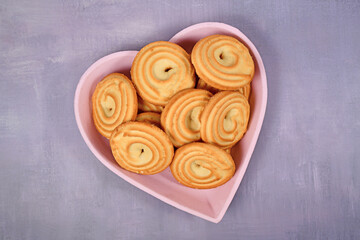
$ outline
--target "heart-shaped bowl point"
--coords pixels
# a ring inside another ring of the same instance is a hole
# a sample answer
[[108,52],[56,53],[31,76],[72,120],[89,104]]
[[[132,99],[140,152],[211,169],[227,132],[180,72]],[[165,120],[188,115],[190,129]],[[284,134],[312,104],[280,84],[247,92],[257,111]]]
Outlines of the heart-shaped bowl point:
[[117,164],[112,155],[108,140],[100,135],[97,131],[92,119],[92,110],[91,97],[98,82],[102,80],[105,76],[111,73],[118,72],[123,73],[130,78],[130,70],[132,63],[137,51],[124,51],[111,54],[100,59],[90,66],[82,76],[78,84],[75,95],[74,104],[74,108],[77,125],[84,140],[91,151],[106,167],[125,180],[137,187],[159,199],[169,204],[182,210],[215,223],[221,221],[230,203],[233,198],[244,175],[257,141],[263,121],[265,113],[267,100],[267,83],[265,69],[260,55],[255,47],[249,39],[237,29],[231,26],[221,23],[208,22],[193,25],[177,33],[170,41],[178,44],[190,53],[192,48],[198,40],[204,37],[215,34],[222,34],[235,37],[248,47],[254,60],[255,66],[255,74],[252,83],[252,90],[250,98],[251,113],[248,130],[240,142],[233,147],[231,153],[236,164],[236,172],[233,178],[225,184],[219,187],[213,189],[203,190],[194,189],[183,186],[174,179],[169,168],[158,174],[154,175],[141,175],[126,171]]

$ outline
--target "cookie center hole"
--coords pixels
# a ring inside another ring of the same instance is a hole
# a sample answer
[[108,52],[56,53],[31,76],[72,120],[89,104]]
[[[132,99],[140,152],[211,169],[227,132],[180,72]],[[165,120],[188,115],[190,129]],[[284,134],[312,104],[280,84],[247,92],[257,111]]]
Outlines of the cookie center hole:
[[143,153],[144,155],[144,149],[143,148],[140,150],[139,157],[144,156]]
[[220,59],[223,59],[224,57],[222,52],[219,56]]
[[172,68],[171,67],[167,67],[165,70],[165,72],[169,72]]

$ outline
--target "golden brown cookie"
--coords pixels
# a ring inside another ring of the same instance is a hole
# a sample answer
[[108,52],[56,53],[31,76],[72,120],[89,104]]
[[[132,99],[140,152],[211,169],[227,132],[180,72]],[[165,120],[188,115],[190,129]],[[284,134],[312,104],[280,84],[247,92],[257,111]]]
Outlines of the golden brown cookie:
[[212,93],[213,94],[215,94],[220,91],[220,90],[211,86],[201,79],[199,79],[197,83],[197,84],[196,88],[199,89],[203,89],[208,91]]
[[249,100],[249,98],[251,91],[251,84],[249,84],[251,83],[247,84],[239,89],[239,92],[243,95],[244,95],[247,100]]
[[[197,85],[196,89],[204,89],[212,93],[212,94],[216,94],[217,93],[221,90],[211,86],[201,79],[199,79]],[[243,95],[249,100],[249,98],[251,91],[251,83],[249,83],[244,86],[239,88],[239,92]]]
[[219,148],[211,144],[196,142],[187,144],[176,150],[173,161],[170,166],[171,172],[177,181],[184,185],[192,188],[205,189],[214,188],[222,185],[232,178],[235,172],[235,164],[230,154]]
[[173,96],[165,107],[161,115],[161,125],[165,132],[167,133],[175,147],[180,147],[184,144],[200,140],[200,116],[205,106],[209,100],[212,95],[211,93],[205,90],[201,89],[186,89],[179,92]]
[[114,131],[110,139],[110,144],[113,155],[117,163],[123,168],[132,172],[146,175],[159,173],[169,166],[172,160],[174,153],[173,145],[167,135],[159,128],[151,124],[143,122],[128,122],[118,126]]
[[103,80],[98,83],[92,97],[93,118],[95,126],[99,133],[105,137],[110,138],[112,131],[121,123],[135,119],[138,111],[137,106],[138,105],[136,91],[131,81],[124,75],[120,73],[112,73],[104,78]]
[[162,106],[158,106],[153,104],[149,102],[144,101],[139,95],[138,98],[138,106],[139,110],[140,110],[144,112],[156,112],[160,113],[162,112],[164,107]]
[[131,76],[138,93],[144,101],[160,106],[165,106],[172,96],[181,90],[195,87],[195,72],[190,60],[189,54],[177,44],[165,41],[157,41],[147,45],[140,50],[134,59],[131,70]]
[[240,140],[246,131],[249,119],[250,111],[250,106],[246,98],[238,91],[222,91],[213,96],[203,110],[201,117],[201,137],[203,141],[214,144],[224,149],[232,147],[235,144]]
[[149,112],[145,112],[138,114],[135,120],[141,122],[146,122],[154,125],[160,128],[161,127],[160,120],[161,115],[159,113]]
[[253,60],[247,47],[235,38],[224,35],[212,35],[199,40],[195,45],[191,54],[191,60],[195,68],[197,74],[200,78],[211,86],[223,90],[236,90],[245,85],[251,82],[254,74],[255,68]]

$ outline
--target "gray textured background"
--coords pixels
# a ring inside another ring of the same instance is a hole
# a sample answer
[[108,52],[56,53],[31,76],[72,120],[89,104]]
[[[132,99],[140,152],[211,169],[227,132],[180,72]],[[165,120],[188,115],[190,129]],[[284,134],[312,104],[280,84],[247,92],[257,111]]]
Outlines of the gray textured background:
[[[47,1],[8,1],[0,0],[0,227],[0,239],[45,239],[234,239],[360,239],[360,11],[359,1],[204,1]],[[267,72],[269,92],[268,106],[263,127],[247,172],[222,222],[216,225],[176,209],[137,189],[108,170],[94,157],[81,138],[74,119],[73,102],[75,88],[82,73],[96,60],[115,51],[138,49],[151,41],[168,39],[180,30],[192,24],[206,21],[217,21],[227,23],[240,29],[253,41],[263,58]]]

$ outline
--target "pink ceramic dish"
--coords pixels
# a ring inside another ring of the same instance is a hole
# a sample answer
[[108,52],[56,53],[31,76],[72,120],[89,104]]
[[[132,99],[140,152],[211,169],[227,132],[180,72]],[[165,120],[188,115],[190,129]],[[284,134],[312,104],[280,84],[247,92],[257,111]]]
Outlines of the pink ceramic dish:
[[247,132],[241,141],[233,147],[232,153],[237,169],[235,175],[230,181],[223,185],[214,189],[204,190],[199,190],[186,187],[178,183],[171,174],[169,168],[159,174],[147,176],[135,174],[122,169],[118,165],[115,161],[112,155],[108,140],[101,136],[96,130],[92,120],[92,116],[91,97],[96,85],[102,78],[111,73],[116,72],[120,72],[129,76],[131,65],[137,51],[126,51],[114,53],[104,57],[92,64],[83,75],[80,80],[75,93],[74,106],[76,121],[81,134],[87,145],[96,157],[108,168],[122,178],[137,187],[159,199],[169,204],[182,210],[212,222],[218,223],[223,217],[229,205],[235,194],[247,168],[261,129],[265,113],[267,98],[267,81],[264,66],[260,55],[250,40],[236,28],[222,23],[210,23],[202,23],[191,26],[177,33],[170,41],[179,44],[190,53],[193,46],[200,39],[206,36],[214,34],[221,34],[233,36],[245,44],[250,50],[255,62],[256,69],[254,78],[252,82],[252,91],[250,100],[251,110],[250,120]]

